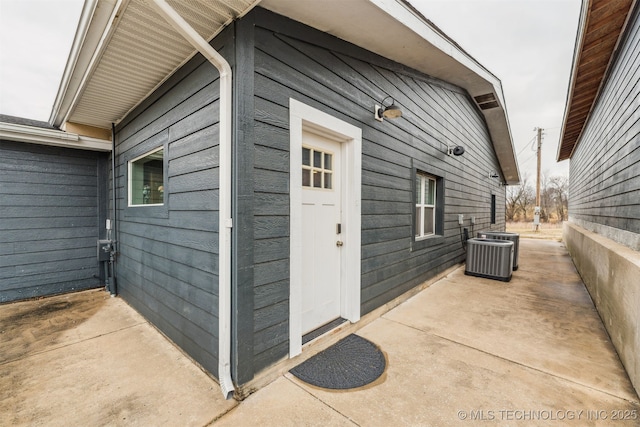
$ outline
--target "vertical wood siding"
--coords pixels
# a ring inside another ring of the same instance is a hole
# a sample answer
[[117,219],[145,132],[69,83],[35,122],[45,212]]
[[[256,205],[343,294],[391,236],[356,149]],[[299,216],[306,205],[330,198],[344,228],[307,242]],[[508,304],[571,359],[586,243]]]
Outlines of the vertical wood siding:
[[572,157],[570,163],[569,210],[571,218],[612,227],[635,233],[640,233],[640,56],[640,19],[637,11],[630,25],[629,35],[621,47],[620,52]]
[[107,159],[105,154],[5,141],[0,141],[0,303],[33,297],[87,289],[101,286],[100,273],[96,252],[96,241],[103,236],[104,211],[99,196],[99,182],[107,178],[103,174]]
[[[458,88],[426,76],[302,25],[256,8],[254,98],[255,111],[254,242],[255,277],[254,286],[254,369],[258,371],[286,355],[288,350],[289,242],[289,98],[294,98],[363,129],[362,215],[362,314],[369,312],[464,259],[457,214],[465,214],[465,227],[471,228],[468,217],[476,216],[476,231],[484,229],[504,230],[505,192],[496,179],[488,178],[491,172],[500,170],[484,120],[467,94]],[[411,164],[425,165],[427,171],[445,179],[444,240],[442,244],[411,252],[413,199]],[[404,112],[402,118],[379,123],[373,119],[373,107],[388,95],[393,96]],[[447,144],[464,146],[467,152],[459,158],[445,155]],[[491,193],[497,196],[497,224],[490,226]]]
[[[218,360],[218,263],[219,122],[219,77],[215,68],[198,54],[177,72],[117,127],[117,162],[119,166],[117,175],[118,235],[118,284],[121,295],[171,339],[211,373],[217,376]],[[166,182],[164,207],[127,208],[127,188],[126,177],[127,161],[160,146],[165,146]],[[228,41],[225,32],[215,42],[220,44]],[[216,45],[226,55],[231,47]]]

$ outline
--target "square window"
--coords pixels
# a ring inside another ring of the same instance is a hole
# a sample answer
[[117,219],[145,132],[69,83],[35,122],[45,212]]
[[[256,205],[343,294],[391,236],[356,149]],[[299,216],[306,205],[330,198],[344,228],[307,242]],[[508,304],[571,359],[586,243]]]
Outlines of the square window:
[[129,206],[135,206],[164,205],[164,149],[160,148],[129,161],[128,187],[129,193]]

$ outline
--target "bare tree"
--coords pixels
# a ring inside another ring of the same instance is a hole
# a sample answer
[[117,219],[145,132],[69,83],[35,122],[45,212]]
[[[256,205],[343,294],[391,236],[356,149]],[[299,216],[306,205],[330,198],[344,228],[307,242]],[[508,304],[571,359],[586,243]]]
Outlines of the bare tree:
[[522,216],[524,221],[527,221],[527,212],[533,210],[533,205],[535,202],[535,191],[532,186],[528,183],[528,176],[524,176],[520,185],[514,186],[509,186],[507,189],[506,206],[506,212],[507,220],[512,221],[520,219],[520,213]]
[[520,185],[516,186],[508,186],[506,193],[506,219],[511,222],[515,221],[518,211],[518,203],[520,196]]
[[550,214],[553,206],[552,194],[551,196],[549,189],[549,184],[548,171],[544,171],[541,175],[541,183],[540,206],[541,210],[540,215],[540,219],[544,222],[548,222],[550,218]]
[[568,185],[569,181],[567,176],[555,176],[549,179],[549,183],[547,188],[553,203],[555,212],[559,221],[564,221],[567,219],[568,205]]

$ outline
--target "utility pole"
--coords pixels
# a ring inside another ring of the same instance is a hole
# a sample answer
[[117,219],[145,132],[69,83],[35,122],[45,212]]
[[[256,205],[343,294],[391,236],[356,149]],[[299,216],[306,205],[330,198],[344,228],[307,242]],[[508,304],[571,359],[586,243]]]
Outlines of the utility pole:
[[537,171],[536,194],[536,205],[534,209],[534,220],[535,232],[539,231],[541,206],[540,189],[541,158],[542,133],[543,129],[541,128],[537,128]]

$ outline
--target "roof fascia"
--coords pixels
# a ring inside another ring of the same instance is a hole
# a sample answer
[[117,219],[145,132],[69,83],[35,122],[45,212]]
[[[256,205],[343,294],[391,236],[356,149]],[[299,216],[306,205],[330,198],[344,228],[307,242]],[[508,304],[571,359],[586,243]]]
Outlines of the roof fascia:
[[[579,62],[582,55],[582,48],[584,43],[584,39],[588,22],[591,0],[582,0],[580,16],[576,37],[570,81],[567,92],[564,115],[563,122],[560,135],[563,136],[565,131],[569,114],[572,104],[572,100],[575,88],[575,84],[579,67]],[[560,155],[562,147],[562,139],[558,145],[556,161],[566,160],[564,159],[566,158],[560,159]]]
[[[497,77],[467,53],[458,45],[427,21],[425,17],[418,13],[404,1],[390,0],[368,0],[372,3],[438,49],[451,57],[463,67],[475,74],[476,78],[469,80],[462,71],[459,75],[436,76],[459,86],[468,91],[473,96],[487,92],[487,85],[491,86],[500,103],[499,111],[493,110],[481,111],[485,117],[507,185],[517,185],[520,181],[520,175],[507,113],[502,83]],[[506,154],[505,149],[511,152]]]
[[111,141],[95,138],[83,136],[54,129],[47,129],[8,123],[0,123],[0,140],[4,140],[36,144],[94,151],[100,151],[107,152],[111,151]]
[[[485,81],[493,85],[496,90],[496,94],[500,97],[501,105],[504,105],[504,101],[501,83],[498,78],[476,60],[468,54],[452,40],[426,22],[425,18],[416,13],[403,2],[395,0],[368,0],[373,4],[394,18],[399,22],[411,30],[438,49],[449,56]],[[452,83],[462,86],[454,81]]]
[[[505,98],[500,80],[481,65],[404,0],[353,0],[343,3],[351,8],[342,16],[338,16],[335,8],[315,2],[301,2],[297,0],[263,0],[262,7],[315,28],[438,79],[445,81],[466,90],[472,98],[490,93],[495,96],[498,106],[491,109],[479,109],[486,121],[498,159],[506,181],[510,183],[519,183],[520,177],[507,115]],[[371,36],[371,28],[382,28],[404,41],[399,46],[395,46]],[[329,3],[336,8],[339,1],[335,0]],[[415,46],[414,50],[406,46]]]
[[[606,68],[586,117],[582,124],[582,128],[572,147],[569,155],[561,158],[561,151],[563,144],[562,138],[558,145],[556,160],[558,162],[572,158],[575,151],[580,142],[585,126],[589,121],[594,108],[600,97],[603,88],[607,81],[610,74],[612,65],[616,58],[619,51],[620,44],[626,37],[630,20],[633,19],[640,4],[637,0],[633,0],[630,4],[628,13],[618,35],[617,40],[611,52]],[[584,43],[585,33],[588,26],[592,0],[583,0],[580,20],[579,22],[571,74],[571,79],[568,89],[562,128],[560,134],[563,139],[569,115],[571,111],[572,103],[577,75],[580,63]]]
[[50,125],[59,127],[66,121],[88,77],[91,73],[114,29],[114,23],[120,11],[125,7],[129,0],[85,0],[79,23],[58,91],[49,120]]

